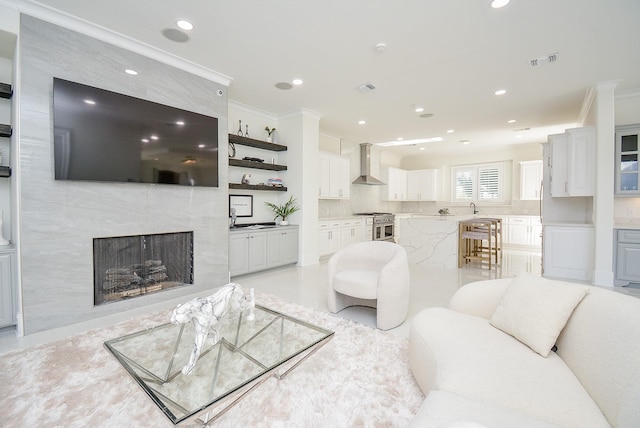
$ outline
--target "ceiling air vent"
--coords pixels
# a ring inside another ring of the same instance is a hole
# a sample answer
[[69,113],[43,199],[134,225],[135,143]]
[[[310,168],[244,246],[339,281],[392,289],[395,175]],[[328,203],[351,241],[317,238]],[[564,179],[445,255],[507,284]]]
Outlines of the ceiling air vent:
[[560,53],[556,52],[543,57],[532,59],[531,59],[529,63],[530,67],[535,67],[540,66],[545,64],[557,62],[559,59],[559,54]]
[[357,88],[362,92],[368,92],[372,91],[377,88],[376,87],[374,84],[370,83],[366,83],[361,85]]

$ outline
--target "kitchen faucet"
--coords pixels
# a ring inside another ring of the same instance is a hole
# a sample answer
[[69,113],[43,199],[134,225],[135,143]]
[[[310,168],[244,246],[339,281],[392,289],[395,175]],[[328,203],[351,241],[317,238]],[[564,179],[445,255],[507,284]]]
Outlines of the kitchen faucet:
[[470,205],[470,207],[473,207],[473,213],[474,215],[479,213],[479,211],[476,207],[476,204],[473,202],[471,202]]

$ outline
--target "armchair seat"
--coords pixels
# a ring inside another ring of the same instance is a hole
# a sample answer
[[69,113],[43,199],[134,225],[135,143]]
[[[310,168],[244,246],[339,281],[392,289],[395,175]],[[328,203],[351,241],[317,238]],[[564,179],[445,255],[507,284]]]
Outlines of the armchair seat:
[[328,306],[331,313],[336,313],[347,307],[354,306],[363,306],[372,307],[377,309],[376,325],[378,329],[386,330],[396,327],[404,322],[408,311],[410,282],[410,277],[406,251],[399,244],[383,241],[368,241],[350,245],[338,251],[329,259],[328,268]]

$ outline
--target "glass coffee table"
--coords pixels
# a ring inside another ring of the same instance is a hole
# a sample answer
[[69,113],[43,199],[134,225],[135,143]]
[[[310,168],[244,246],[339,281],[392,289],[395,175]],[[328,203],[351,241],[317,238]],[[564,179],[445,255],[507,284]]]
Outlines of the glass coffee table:
[[193,347],[195,334],[192,323],[178,325],[169,323],[108,341],[103,343],[147,394],[173,423],[177,424],[198,419],[205,424],[219,417],[247,394],[273,375],[280,380],[309,356],[333,338],[334,332],[307,323],[256,304],[254,321],[248,321],[243,313],[224,317],[215,327],[221,339],[215,344],[208,339],[201,352],[196,366],[189,375],[184,375],[181,370],[188,363]]

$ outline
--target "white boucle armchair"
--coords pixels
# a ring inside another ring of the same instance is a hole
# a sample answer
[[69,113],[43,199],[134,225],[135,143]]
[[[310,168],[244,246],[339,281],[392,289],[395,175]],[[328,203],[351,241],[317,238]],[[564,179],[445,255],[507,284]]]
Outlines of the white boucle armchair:
[[357,305],[377,308],[376,324],[379,329],[386,330],[396,327],[404,322],[407,315],[409,302],[410,276],[406,252],[400,245],[391,242],[381,241],[368,241],[350,245],[340,250],[330,257],[328,264],[328,306],[331,313],[336,313],[347,307]]

